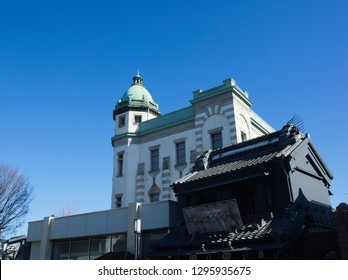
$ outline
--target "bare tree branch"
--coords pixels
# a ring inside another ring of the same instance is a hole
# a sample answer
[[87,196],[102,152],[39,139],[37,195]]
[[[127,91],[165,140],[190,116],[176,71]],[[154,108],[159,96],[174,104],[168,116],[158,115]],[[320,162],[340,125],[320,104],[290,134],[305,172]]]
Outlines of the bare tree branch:
[[72,202],[68,201],[63,207],[59,209],[58,217],[61,217],[73,215],[77,213],[77,211],[75,206]]
[[29,210],[29,205],[32,200],[32,189],[29,184],[28,179],[23,176],[19,174],[17,169],[12,169],[5,165],[0,165],[0,221],[1,235],[3,235],[7,232],[13,231],[22,225],[25,217]]

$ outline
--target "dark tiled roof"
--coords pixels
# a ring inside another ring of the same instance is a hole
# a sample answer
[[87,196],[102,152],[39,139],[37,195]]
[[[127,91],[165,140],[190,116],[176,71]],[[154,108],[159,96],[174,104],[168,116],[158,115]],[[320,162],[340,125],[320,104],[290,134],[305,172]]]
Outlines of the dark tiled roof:
[[200,180],[206,178],[224,174],[243,169],[248,167],[252,167],[269,162],[273,161],[277,156],[279,152],[279,148],[278,145],[273,145],[266,148],[260,149],[256,151],[249,152],[245,152],[242,154],[238,154],[227,158],[219,159],[213,162],[211,166],[207,169],[198,171],[194,171],[186,176],[181,180],[176,182],[175,184],[181,184],[185,182]]
[[218,232],[193,235],[189,235],[186,230],[186,226],[184,225],[165,236],[154,245],[154,248],[159,249],[173,249],[195,247],[201,248],[203,244],[206,248],[215,246],[226,247],[250,246],[251,243],[270,242],[285,240],[296,232],[301,232],[303,223],[306,216],[305,211],[298,209],[289,208],[283,216],[266,220],[261,220],[256,223],[250,223],[242,228],[231,231]]
[[[244,169],[254,167],[273,162],[282,156],[294,146],[300,142],[301,137],[295,137],[296,135],[300,136],[299,132],[289,132],[290,128],[285,126],[282,130],[260,137],[241,143],[224,148],[209,152],[204,156],[201,157],[197,162],[195,167],[193,167],[192,171],[185,176],[174,183],[173,186],[185,184],[210,178],[243,170]],[[206,161],[205,164],[200,161]]]

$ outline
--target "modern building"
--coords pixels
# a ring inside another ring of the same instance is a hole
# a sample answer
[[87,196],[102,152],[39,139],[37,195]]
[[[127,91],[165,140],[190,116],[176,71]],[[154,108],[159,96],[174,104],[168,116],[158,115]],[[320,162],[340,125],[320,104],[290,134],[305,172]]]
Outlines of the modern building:
[[334,223],[331,216],[332,212],[329,196],[331,195],[330,186],[333,176],[307,134],[303,135],[296,126],[286,125],[280,130],[267,135],[227,147],[206,152],[197,160],[195,165],[188,174],[175,182],[172,186],[177,196],[181,217],[178,226],[154,245],[153,258],[174,259],[324,259],[339,258],[340,252]]
[[210,149],[218,149],[271,133],[275,130],[252,110],[248,93],[240,88],[233,79],[224,80],[221,85],[207,90],[196,90],[188,107],[164,115],[160,114],[159,107],[144,85],[142,77],[138,74],[133,77],[133,83],[116,104],[113,114],[115,122],[115,133],[111,140],[114,151],[113,181],[111,199],[111,209],[103,211],[63,217],[47,217],[42,220],[29,223],[27,241],[31,242],[31,259],[85,259],[108,258],[122,259],[142,257],[146,258],[151,253],[151,245],[173,230],[179,219],[181,211],[178,207],[177,199],[171,187],[174,182],[186,175],[195,164],[196,159]]

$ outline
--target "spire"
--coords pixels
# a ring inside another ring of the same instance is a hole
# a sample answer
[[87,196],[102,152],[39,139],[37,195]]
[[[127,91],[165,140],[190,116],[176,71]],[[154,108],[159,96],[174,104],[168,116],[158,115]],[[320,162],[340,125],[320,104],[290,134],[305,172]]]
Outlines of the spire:
[[138,68],[137,73],[133,78],[133,85],[142,85],[143,78],[141,77],[139,73],[139,69]]

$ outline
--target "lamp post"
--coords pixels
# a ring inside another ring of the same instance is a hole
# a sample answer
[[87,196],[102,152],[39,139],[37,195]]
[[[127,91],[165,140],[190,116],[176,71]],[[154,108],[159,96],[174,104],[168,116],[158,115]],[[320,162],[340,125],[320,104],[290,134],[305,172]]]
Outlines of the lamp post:
[[135,259],[136,261],[139,257],[140,253],[140,245],[141,227],[141,219],[137,218],[138,219],[134,219],[134,225],[135,243]]

